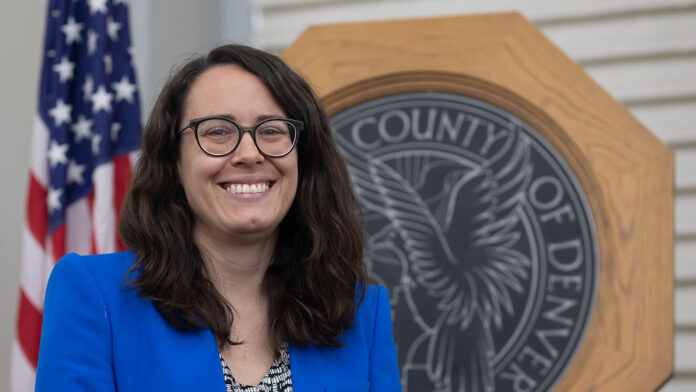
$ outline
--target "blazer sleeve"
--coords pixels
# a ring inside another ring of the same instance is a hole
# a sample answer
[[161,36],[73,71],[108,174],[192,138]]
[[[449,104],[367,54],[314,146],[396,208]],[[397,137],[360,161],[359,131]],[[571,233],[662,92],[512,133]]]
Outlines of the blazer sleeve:
[[61,391],[115,391],[111,338],[111,328],[108,310],[101,292],[86,260],[76,254],[70,254],[63,257],[54,267],[47,286],[43,315],[43,321],[36,379],[36,392],[53,391],[58,387]]
[[399,374],[399,369],[392,327],[391,310],[388,294],[385,288],[378,286],[374,286],[376,293],[376,312],[373,330],[373,337],[370,358],[370,390],[374,392],[384,392],[401,391],[401,382]]

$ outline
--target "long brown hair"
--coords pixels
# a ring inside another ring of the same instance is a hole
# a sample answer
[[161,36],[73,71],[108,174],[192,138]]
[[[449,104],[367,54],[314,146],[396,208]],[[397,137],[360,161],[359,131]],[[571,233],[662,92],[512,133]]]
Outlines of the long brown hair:
[[266,272],[263,286],[269,299],[269,317],[276,351],[284,341],[297,345],[318,344],[334,347],[339,346],[338,338],[351,324],[356,308],[364,294],[365,269],[362,259],[362,232],[355,215],[356,205],[346,167],[334,143],[327,117],[308,84],[276,56],[246,46],[226,45],[213,50],[206,56],[190,60],[172,75],[161,91],[144,129],[141,155],[136,168],[134,179],[121,211],[120,234],[139,259],[132,269],[138,273],[128,282],[136,287],[139,295],[150,300],[166,320],[178,329],[187,330],[210,327],[221,347],[228,342],[234,317],[232,308],[212,284],[200,251],[192,237],[193,214],[187,203],[177,170],[179,149],[177,132],[189,91],[196,78],[211,67],[224,64],[235,64],[259,77],[288,117],[303,121],[305,129],[298,142],[298,189],[292,206],[279,226],[273,261]]

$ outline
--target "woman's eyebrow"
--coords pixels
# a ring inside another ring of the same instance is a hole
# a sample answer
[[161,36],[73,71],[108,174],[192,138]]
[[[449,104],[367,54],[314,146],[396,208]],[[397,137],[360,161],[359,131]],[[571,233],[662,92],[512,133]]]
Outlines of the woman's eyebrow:
[[194,118],[190,121],[198,121],[206,119],[215,118],[222,118],[234,121],[236,121],[233,115],[227,114],[218,113],[214,113],[212,114],[211,114]]
[[[234,115],[227,113],[214,113],[210,115],[199,117],[192,120],[195,121],[210,118],[223,118],[228,119],[235,122],[238,122]],[[285,116],[281,114],[262,114],[257,116],[256,117],[256,121],[259,122],[269,119],[274,118],[284,118]]]
[[272,118],[284,118],[285,116],[286,115],[278,114],[263,114],[256,117],[257,121],[261,121]]

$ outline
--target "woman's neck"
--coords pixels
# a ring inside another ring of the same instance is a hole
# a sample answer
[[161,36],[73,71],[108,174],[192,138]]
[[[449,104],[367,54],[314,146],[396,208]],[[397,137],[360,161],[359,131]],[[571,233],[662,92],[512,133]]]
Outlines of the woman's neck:
[[264,238],[235,240],[234,238],[214,239],[210,236],[197,235],[194,229],[194,241],[199,248],[209,273],[209,277],[216,288],[220,293],[237,311],[241,311],[246,305],[265,306],[266,299],[262,289],[265,274],[273,255],[276,239],[276,234]]

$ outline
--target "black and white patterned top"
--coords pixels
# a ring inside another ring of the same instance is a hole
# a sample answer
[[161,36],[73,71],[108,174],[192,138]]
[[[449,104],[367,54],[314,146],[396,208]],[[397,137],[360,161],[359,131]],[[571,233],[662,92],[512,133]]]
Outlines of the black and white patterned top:
[[293,392],[290,368],[290,361],[288,345],[285,342],[281,347],[279,356],[274,361],[267,372],[257,386],[252,386],[244,385],[235,380],[230,369],[220,354],[221,365],[223,369],[224,378],[227,392]]

